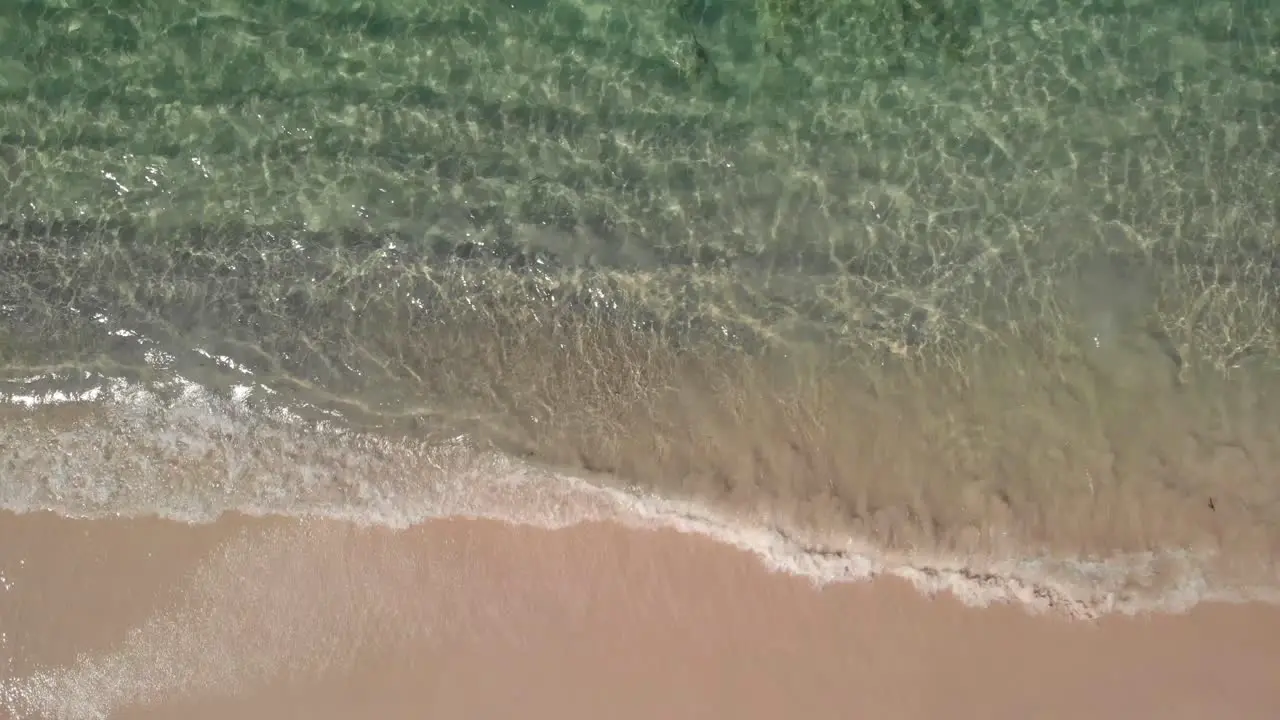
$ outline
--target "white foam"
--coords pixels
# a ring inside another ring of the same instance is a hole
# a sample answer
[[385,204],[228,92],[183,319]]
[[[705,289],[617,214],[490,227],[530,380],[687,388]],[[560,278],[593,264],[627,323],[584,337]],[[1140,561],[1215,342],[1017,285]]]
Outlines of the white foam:
[[[666,528],[702,535],[756,555],[769,568],[825,583],[863,580],[882,575],[901,577],[925,593],[949,592],[972,606],[1006,601],[1089,619],[1112,612],[1183,611],[1204,600],[1280,602],[1276,587],[1213,588],[1202,570],[1213,557],[1178,549],[1097,559],[1063,557],[967,558],[885,551],[862,537],[816,538],[802,528],[773,526],[762,520],[735,516],[694,502],[624,491],[477,449],[463,437],[427,446],[342,430],[323,423],[306,422],[279,406],[265,415],[255,403],[269,393],[244,385],[229,398],[215,396],[196,383],[180,381],[165,391],[179,401],[164,400],[157,393],[120,381],[104,386],[98,396],[102,413],[71,427],[54,427],[33,439],[30,428],[0,427],[0,446],[14,450],[4,477],[0,477],[0,507],[17,512],[44,510],[81,518],[154,515],[183,522],[208,523],[229,512],[258,516],[319,517],[399,529],[438,518],[473,517],[551,529],[604,519],[640,528]],[[1126,589],[1131,578],[1151,575],[1156,565],[1178,579],[1154,596]],[[197,482],[177,483],[168,468],[181,465],[222,468]],[[127,462],[115,450],[123,445],[130,448]]]
[[[251,411],[252,391],[221,400],[193,385],[183,387],[176,404],[123,384],[108,389],[107,414],[71,427],[51,428],[24,460],[45,478],[44,491],[20,491],[13,475],[3,478],[0,501],[7,510],[49,510],[77,518],[151,514],[187,522],[211,522],[227,512],[341,519],[355,532],[359,526],[403,528],[440,518],[482,518],[552,530],[590,521],[614,521],[633,528],[668,529],[704,536],[755,555],[771,570],[805,577],[818,584],[897,576],[926,593],[949,592],[972,606],[1009,602],[1084,619],[1117,612],[1182,611],[1203,600],[1280,600],[1272,588],[1212,588],[1200,569],[1208,559],[1183,551],[1116,556],[1102,561],[1077,558],[962,558],[886,552],[863,538],[810,537],[800,528],[775,527],[692,502],[623,490],[479,450],[462,437],[427,447],[302,423],[283,413],[267,420]],[[389,552],[335,564],[327,560],[345,551],[340,531],[317,532],[307,523],[279,537],[243,537],[227,544],[199,568],[179,607],[139,625],[115,650],[0,683],[0,705],[18,720],[103,720],[118,708],[198,693],[232,693],[280,672],[312,674],[351,662],[351,649],[366,638],[338,637],[325,628],[352,626],[369,631],[360,618],[381,618],[406,637],[431,633],[430,598],[419,596],[420,560]],[[195,457],[226,466],[217,483],[180,484],[162,470],[170,463],[189,463]],[[1178,574],[1172,589],[1149,596],[1126,590],[1126,581],[1157,566]],[[127,444],[151,460],[113,466],[103,444]],[[451,589],[476,581],[473,577],[441,576],[433,566],[430,580]],[[427,607],[411,618],[390,599],[408,596]],[[15,448],[16,430],[0,427],[0,442]],[[282,465],[260,455],[283,450],[293,454]],[[480,589],[475,597],[503,596]],[[39,465],[46,455],[58,461]]]

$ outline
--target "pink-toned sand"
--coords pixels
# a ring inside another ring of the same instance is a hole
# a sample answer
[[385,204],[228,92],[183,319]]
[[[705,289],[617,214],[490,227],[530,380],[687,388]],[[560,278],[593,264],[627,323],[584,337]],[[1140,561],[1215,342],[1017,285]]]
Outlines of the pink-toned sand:
[[[516,528],[483,521],[441,521],[408,531],[356,530],[336,524],[234,519],[197,527],[142,520],[81,521],[0,513],[0,623],[11,689],[37,668],[59,668],[44,695],[65,693],[65,706],[110,708],[112,718],[335,718],[557,718],[874,718],[888,720],[948,718],[1228,719],[1280,717],[1280,607],[1202,605],[1186,616],[1113,617],[1093,623],[1030,616],[1015,607],[966,608],[950,597],[924,598],[896,580],[816,588],[803,579],[768,572],[751,557],[698,537],[597,525],[554,531]],[[185,687],[200,676],[222,679],[210,693],[189,693]],[[112,693],[126,704],[113,710],[103,699]],[[128,705],[126,700],[148,694],[149,705]]]

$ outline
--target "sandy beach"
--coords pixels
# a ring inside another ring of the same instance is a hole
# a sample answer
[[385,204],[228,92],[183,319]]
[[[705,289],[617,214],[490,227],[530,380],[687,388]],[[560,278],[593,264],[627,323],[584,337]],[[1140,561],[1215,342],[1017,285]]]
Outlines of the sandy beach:
[[471,520],[442,520],[403,531],[237,518],[196,526],[149,520],[89,521],[7,514],[0,516],[0,571],[3,575],[4,699],[10,718],[414,718],[987,718],[1268,718],[1280,704],[1280,608],[1203,604],[1185,615],[1111,616],[1091,623],[1030,614],[1018,607],[969,608],[946,596],[927,598],[894,579],[818,588],[804,579],[766,571],[755,558],[692,535],[591,524],[553,532]]
[[290,0],[23,0],[0,10],[0,720],[378,718],[505,719],[1231,720],[1280,717],[1280,136],[1280,3],[1194,2],[569,0]]

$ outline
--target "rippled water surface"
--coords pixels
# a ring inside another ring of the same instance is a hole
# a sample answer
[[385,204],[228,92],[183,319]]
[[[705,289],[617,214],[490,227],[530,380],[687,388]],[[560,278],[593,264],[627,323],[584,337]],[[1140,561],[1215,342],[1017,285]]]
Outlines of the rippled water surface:
[[984,586],[1032,587],[1079,612],[1183,606],[1205,597],[1274,597],[1280,582],[1280,446],[1276,379],[1280,321],[1280,13],[1265,2],[748,1],[528,1],[12,2],[0,15],[0,324],[0,506],[78,515],[156,514],[202,521],[225,511],[331,515],[397,525],[446,514],[484,514],[549,525],[602,516],[680,525],[754,547],[781,565],[832,579],[884,566]]

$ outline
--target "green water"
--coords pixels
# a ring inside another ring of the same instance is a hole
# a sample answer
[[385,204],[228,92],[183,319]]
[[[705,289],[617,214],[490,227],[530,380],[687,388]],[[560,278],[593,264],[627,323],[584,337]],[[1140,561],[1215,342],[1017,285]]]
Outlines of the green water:
[[1228,554],[1269,559],[1280,514],[1271,437],[1280,330],[1280,10],[1265,2],[1048,2],[791,0],[655,2],[143,2],[9,2],[0,22],[0,371],[10,400],[105,387],[104,378],[161,386],[178,376],[230,394],[238,385],[370,427],[477,434],[523,456],[683,497],[715,498],[886,542],[956,548],[968,528],[1009,527],[1009,537],[1060,549],[1183,547],[1229,512],[1241,535],[1215,541]]
[[[926,317],[942,340],[974,331],[993,294],[1045,294],[1055,275],[1082,265],[1142,265],[1167,316],[1201,313],[1177,340],[1221,368],[1274,346],[1274,317],[1269,311],[1276,261],[1280,15],[1263,3],[936,3],[932,13],[896,2],[714,2],[625,4],[438,2],[21,2],[0,20],[0,140],[6,223],[122,225],[151,239],[116,243],[123,261],[175,228],[233,235],[248,228],[398,232],[400,249],[493,248],[503,258],[547,255],[564,264],[631,271],[696,266],[780,278],[762,303],[805,307],[741,309],[745,326],[801,314],[823,326],[886,324],[899,340]],[[811,287],[794,276],[824,277],[830,293],[803,293]],[[1253,339],[1241,346],[1213,325]],[[358,249],[348,263],[369,261]]]

